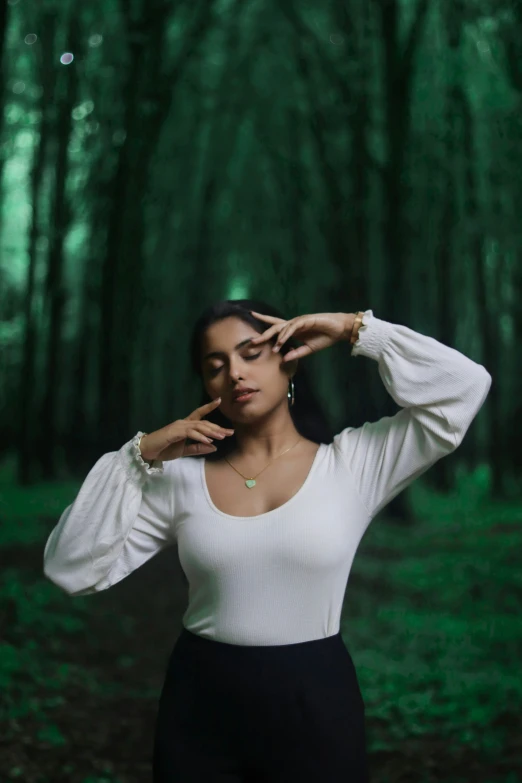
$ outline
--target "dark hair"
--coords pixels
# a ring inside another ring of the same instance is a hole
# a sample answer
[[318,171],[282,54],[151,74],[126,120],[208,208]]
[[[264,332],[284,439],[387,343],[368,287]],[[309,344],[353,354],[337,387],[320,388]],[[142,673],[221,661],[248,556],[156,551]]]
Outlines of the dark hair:
[[[202,339],[207,329],[215,322],[231,316],[239,318],[253,327],[258,333],[262,333],[271,326],[252,315],[249,310],[281,318],[286,318],[281,312],[271,305],[259,299],[237,299],[235,300],[220,300],[205,309],[194,324],[190,342],[190,359],[192,371],[201,378],[202,384],[201,400],[196,407],[200,407],[210,401],[203,384],[201,360]],[[295,402],[289,409],[295,427],[302,436],[316,443],[331,443],[335,434],[311,385],[309,374],[301,361],[294,376]],[[221,441],[215,440],[217,451],[203,455],[196,455],[195,459],[203,456],[209,461],[219,459],[232,452],[236,444],[236,439],[234,434]],[[231,427],[231,421],[217,408],[204,419],[225,427]],[[299,343],[290,337],[281,348],[281,355],[285,354],[293,348],[297,348]],[[276,336],[271,341],[274,345]]]

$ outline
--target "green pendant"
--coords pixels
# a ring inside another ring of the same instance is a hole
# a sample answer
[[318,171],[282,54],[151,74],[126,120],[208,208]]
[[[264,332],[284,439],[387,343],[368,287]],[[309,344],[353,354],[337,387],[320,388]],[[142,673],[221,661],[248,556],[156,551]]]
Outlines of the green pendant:
[[255,486],[256,485],[256,481],[253,479],[249,479],[245,481],[247,488],[251,488]]

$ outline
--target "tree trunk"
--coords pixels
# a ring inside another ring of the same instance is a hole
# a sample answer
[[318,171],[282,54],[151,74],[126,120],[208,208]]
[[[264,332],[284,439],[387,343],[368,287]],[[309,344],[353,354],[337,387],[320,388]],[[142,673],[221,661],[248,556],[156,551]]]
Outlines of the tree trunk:
[[[0,3],[0,139],[3,139],[4,129],[5,86],[7,82],[7,70],[5,67],[5,54],[8,23],[8,4],[6,0]],[[3,173],[5,162],[4,156],[0,154],[0,184],[3,180]],[[0,233],[2,228],[0,224]]]
[[[130,58],[129,75],[124,90],[125,115],[123,124],[126,134],[120,153],[115,180],[113,207],[110,217],[106,251],[102,271],[100,355],[99,368],[99,395],[100,405],[98,431],[103,452],[119,448],[130,436],[133,376],[132,362],[138,345],[137,337],[140,325],[137,313],[142,293],[142,277],[144,226],[144,206],[140,199],[146,192],[150,162],[165,119],[170,111],[175,87],[187,63],[202,43],[205,33],[213,21],[213,6],[201,7],[192,28],[185,38],[180,55],[168,74],[162,71],[162,57],[166,47],[165,37],[170,25],[169,8],[162,0],[152,3],[143,3],[128,24]],[[140,112],[142,105],[149,108],[147,116]]]
[[41,20],[41,32],[37,52],[41,52],[39,62],[42,90],[39,107],[42,119],[34,152],[34,161],[30,177],[32,211],[29,232],[28,264],[25,290],[24,319],[20,381],[19,408],[17,416],[19,423],[19,432],[17,460],[17,479],[19,484],[26,485],[33,481],[38,452],[35,445],[37,394],[35,359],[37,341],[36,337],[35,304],[35,280],[38,256],[37,243],[39,232],[41,199],[40,195],[45,169],[45,164],[52,128],[53,96],[55,92],[56,71],[51,62],[51,54],[55,40],[56,18],[54,14],[43,14]]
[[[440,341],[450,347],[454,346],[457,325],[453,293],[455,289],[453,269],[462,263],[456,254],[455,229],[460,224],[456,194],[460,188],[457,178],[459,156],[463,155],[462,117],[460,99],[460,81],[463,76],[459,54],[460,52],[463,20],[461,3],[452,1],[443,7],[449,59],[446,71],[449,80],[446,94],[444,124],[444,159],[441,163],[444,178],[442,218],[436,250],[437,333]],[[430,486],[438,492],[449,493],[454,489],[454,461],[445,457],[434,465],[427,478]]]
[[63,445],[67,458],[70,475],[85,475],[100,456],[99,449],[100,442],[97,421],[99,406],[97,395],[99,388],[96,375],[97,348],[101,343],[99,316],[99,297],[101,273],[101,260],[105,251],[107,227],[107,213],[110,208],[112,196],[112,162],[105,152],[111,135],[108,119],[101,117],[102,123],[106,127],[104,139],[91,140],[95,150],[86,149],[89,156],[89,178],[85,188],[85,202],[89,204],[89,232],[88,247],[83,264],[83,275],[80,285],[80,298],[78,324],[70,359],[72,366],[68,418]]
[[486,278],[486,261],[482,238],[481,217],[477,199],[478,186],[475,168],[473,121],[466,94],[461,89],[459,93],[464,130],[463,149],[465,168],[465,190],[468,224],[470,228],[471,244],[471,258],[475,274],[476,291],[484,357],[483,362],[493,379],[487,402],[488,412],[488,445],[492,482],[491,487],[492,495],[498,499],[504,497],[504,474],[507,470],[505,444],[503,440],[501,427],[502,415],[499,384],[501,367],[502,337],[499,318],[495,317],[502,305],[502,289],[491,292],[489,299],[496,303],[493,310],[489,305],[487,292],[490,287]]
[[[383,291],[391,293],[383,309],[383,318],[397,324],[404,323],[404,314],[410,312],[411,284],[409,249],[407,241],[408,231],[405,209],[409,197],[404,175],[407,159],[407,152],[410,136],[410,109],[415,55],[423,28],[428,8],[428,0],[418,0],[415,18],[410,28],[405,46],[401,44],[399,34],[399,0],[388,0],[384,3],[377,3],[381,24],[381,33],[384,50],[383,73],[387,143],[386,163],[383,174],[384,225],[383,242],[387,256],[387,262],[383,268],[385,280]],[[406,492],[401,492],[383,510],[384,514],[403,524],[411,524],[413,520]],[[382,415],[395,415],[398,407],[388,395]]]
[[408,230],[405,209],[408,198],[408,190],[405,183],[405,171],[410,135],[410,109],[414,72],[415,56],[423,29],[429,5],[428,0],[419,0],[416,7],[415,16],[404,45],[400,42],[399,29],[400,10],[398,0],[388,0],[383,3],[378,2],[377,6],[380,13],[382,42],[384,47],[383,72],[387,142],[387,157],[383,179],[383,192],[385,217],[383,242],[389,262],[385,266],[385,292],[393,292],[386,304],[384,317],[391,322],[400,323],[405,313],[410,312],[411,282],[409,251],[407,242]]
[[[38,445],[39,459],[44,478],[50,480],[56,477],[55,450],[57,435],[57,405],[60,388],[61,358],[61,346],[64,308],[66,295],[63,278],[64,256],[64,242],[70,223],[70,212],[67,201],[66,187],[68,168],[68,153],[72,124],[72,110],[76,101],[78,84],[76,64],[74,63],[61,69],[61,77],[56,84],[56,94],[54,102],[58,106],[56,123],[57,135],[57,148],[56,167],[51,214],[51,235],[45,284],[46,308],[48,313],[46,337],[44,387]],[[73,51],[78,51],[78,22],[75,14],[71,14],[69,25],[69,40]]]

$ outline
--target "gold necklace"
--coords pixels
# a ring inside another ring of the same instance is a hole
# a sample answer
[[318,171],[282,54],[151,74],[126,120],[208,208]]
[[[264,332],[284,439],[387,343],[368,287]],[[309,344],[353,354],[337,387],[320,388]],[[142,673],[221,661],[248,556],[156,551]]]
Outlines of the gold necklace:
[[245,479],[245,484],[247,488],[253,488],[256,484],[256,479],[260,474],[262,472],[276,459],[286,453],[296,445],[301,440],[301,436],[294,444],[268,463],[256,476],[248,478],[239,472],[228,460],[229,459],[224,458],[227,463],[240,475]]

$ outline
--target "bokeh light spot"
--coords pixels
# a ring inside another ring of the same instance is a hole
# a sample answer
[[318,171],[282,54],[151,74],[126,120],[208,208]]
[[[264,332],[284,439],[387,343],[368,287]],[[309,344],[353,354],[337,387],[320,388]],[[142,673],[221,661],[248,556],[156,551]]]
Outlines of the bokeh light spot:
[[34,133],[30,130],[24,130],[19,133],[16,139],[16,143],[19,148],[29,148],[33,145],[35,137]]
[[13,85],[12,90],[15,94],[21,94],[25,91],[26,87],[25,83],[22,81],[18,81]]
[[123,144],[125,142],[126,136],[127,135],[125,130],[121,129],[115,131],[112,136],[113,143],[118,146]]
[[24,41],[27,45],[31,45],[35,43],[37,40],[37,35],[35,34],[29,34],[25,36]]
[[94,110],[94,102],[90,100],[87,100],[75,107],[72,111],[72,116],[74,120],[81,120],[83,119]]
[[103,41],[103,36],[99,34],[94,34],[89,37],[88,42],[89,46],[92,47],[96,47],[101,45]]
[[64,53],[60,58],[60,62],[65,65],[68,65],[72,63],[74,59],[74,55],[71,53]]
[[343,42],[343,36],[339,34],[332,34],[330,37],[330,41],[335,45],[341,45]]

